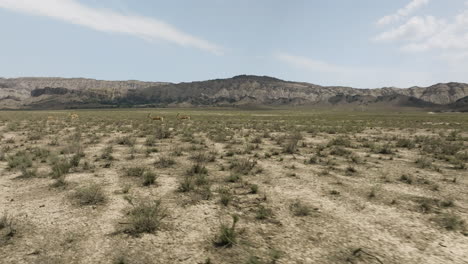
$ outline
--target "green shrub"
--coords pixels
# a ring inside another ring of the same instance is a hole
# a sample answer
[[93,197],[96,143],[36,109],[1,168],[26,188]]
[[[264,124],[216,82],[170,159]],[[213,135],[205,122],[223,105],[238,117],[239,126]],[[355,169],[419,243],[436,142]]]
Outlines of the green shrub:
[[14,221],[5,211],[0,217],[0,245],[1,247],[2,243],[10,239],[16,234],[16,230],[14,226]]
[[256,161],[245,158],[239,158],[241,159],[236,159],[231,161],[230,168],[233,172],[241,174],[246,175],[256,166]]
[[69,172],[71,168],[70,162],[64,159],[58,159],[53,163],[52,168],[50,175],[53,179],[57,179],[61,177]]
[[404,138],[400,138],[396,143],[396,147],[400,148],[404,148],[411,149],[415,147],[415,143],[412,140]]
[[116,139],[116,143],[120,145],[133,146],[135,145],[136,141],[136,139],[130,136],[125,136]]
[[15,155],[7,157],[8,166],[10,169],[17,168],[28,168],[32,166],[32,159],[31,155],[24,151],[20,151],[15,154]]
[[412,184],[413,183],[413,179],[410,175],[404,174],[399,178],[400,181],[408,184]]
[[465,222],[460,216],[452,214],[444,214],[436,218],[437,223],[441,226],[448,230],[454,231],[459,230],[464,230],[465,228]]
[[186,171],[187,175],[191,176],[199,174],[208,174],[208,171],[206,167],[199,163],[197,163],[193,165],[192,166],[189,170]]
[[160,228],[163,219],[167,217],[167,213],[166,209],[162,206],[162,202],[159,200],[152,201],[145,201],[141,202],[135,206],[129,211],[128,216],[129,221],[128,226],[125,230],[125,232],[133,235],[137,235],[143,233],[153,233]]
[[414,162],[419,166],[417,167],[424,168],[430,168],[432,165],[432,161],[429,159],[425,157],[421,157],[419,158]]
[[273,214],[271,209],[266,207],[262,205],[260,205],[256,213],[256,219],[260,220],[264,220],[270,218],[272,215]]
[[351,147],[351,142],[349,138],[345,137],[337,137],[333,139],[328,143],[328,146],[336,146]]
[[143,185],[145,186],[154,185],[157,177],[155,173],[150,171],[146,171],[143,175]]
[[220,203],[225,206],[228,206],[232,199],[233,198],[231,193],[228,188],[221,188],[217,191],[220,193]]
[[125,169],[126,176],[133,177],[143,177],[144,174],[147,170],[147,168],[142,166],[137,166],[133,167],[130,167]]
[[214,245],[218,247],[231,247],[237,244],[237,238],[236,225],[239,219],[240,218],[236,215],[232,215],[233,222],[231,226],[227,226],[225,223],[221,224],[220,230],[218,235],[215,239],[214,241]]
[[24,179],[37,177],[37,168],[28,169],[23,167],[22,169],[21,167],[21,175],[19,177]]
[[239,182],[241,180],[241,176],[240,175],[235,173],[231,173],[226,179],[227,182],[232,182],[230,183]]
[[190,159],[192,159],[194,162],[199,163],[214,162],[216,158],[216,156],[214,152],[209,152],[211,153],[205,152],[197,152],[197,153],[191,156]]
[[249,186],[251,195],[252,194],[256,194],[258,193],[258,189],[259,189],[258,185],[254,184],[250,184]]
[[307,205],[297,200],[290,205],[290,210],[294,216],[307,216],[311,214],[312,210],[309,205]]
[[176,163],[175,160],[170,157],[167,157],[161,156],[155,163],[156,166],[160,168],[167,168],[172,166]]
[[101,186],[95,183],[92,183],[87,186],[81,187],[77,189],[73,196],[74,199],[77,200],[80,205],[92,205],[101,204],[105,202],[106,200],[106,196]]
[[189,192],[195,189],[195,185],[193,177],[189,176],[185,176],[181,182],[179,184],[178,191],[181,192]]
[[287,154],[293,154],[297,152],[298,148],[298,142],[300,142],[296,139],[289,139],[283,146],[283,152]]
[[335,146],[335,148],[334,146],[330,152],[331,155],[342,156],[347,156],[351,154],[352,152],[340,146]]

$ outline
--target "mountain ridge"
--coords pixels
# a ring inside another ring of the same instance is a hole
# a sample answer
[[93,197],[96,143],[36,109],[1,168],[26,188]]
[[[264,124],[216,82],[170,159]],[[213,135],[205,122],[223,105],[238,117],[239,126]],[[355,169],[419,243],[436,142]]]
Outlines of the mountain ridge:
[[378,105],[395,107],[438,108],[443,109],[452,107],[464,109],[465,100],[457,101],[468,96],[468,84],[455,82],[441,83],[426,87],[415,86],[408,88],[385,87],[381,88],[355,88],[344,86],[325,86],[304,82],[287,81],[268,76],[246,75],[238,75],[231,78],[217,79],[201,81],[174,83],[164,82],[146,82],[134,80],[122,81],[110,81],[81,78],[37,77],[11,78],[0,78],[0,109],[9,109],[86,108],[88,107],[151,106],[167,107],[174,106],[236,106],[245,104],[258,105],[326,105],[331,107],[343,105]]

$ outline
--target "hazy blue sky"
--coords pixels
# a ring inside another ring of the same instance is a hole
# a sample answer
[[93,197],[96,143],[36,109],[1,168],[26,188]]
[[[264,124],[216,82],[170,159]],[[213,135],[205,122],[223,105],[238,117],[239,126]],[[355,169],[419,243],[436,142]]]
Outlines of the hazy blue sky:
[[430,85],[434,83],[451,81],[468,82],[468,0],[224,0],[0,0],[0,76],[7,77],[38,76],[81,77],[116,80],[136,79],[140,80],[177,82],[230,77],[240,74],[268,75],[288,80],[304,81],[325,85],[344,85],[363,87]]

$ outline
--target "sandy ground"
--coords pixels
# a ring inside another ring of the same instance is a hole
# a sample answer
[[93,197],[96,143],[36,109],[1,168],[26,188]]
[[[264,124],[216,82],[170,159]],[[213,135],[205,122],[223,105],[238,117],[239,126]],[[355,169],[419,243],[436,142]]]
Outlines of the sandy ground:
[[[176,127],[172,137],[155,141],[158,152],[145,155],[145,137],[137,137],[134,160],[129,158],[130,147],[113,143],[118,136],[135,135],[135,131],[115,131],[98,134],[99,143],[85,144],[82,164],[66,175],[67,186],[59,188],[52,187],[54,180],[47,176],[50,169],[48,163],[37,163],[39,177],[24,179],[17,178],[22,172],[9,168],[7,160],[0,161],[0,210],[13,218],[16,232],[13,237],[0,241],[0,263],[117,263],[118,258],[127,263],[355,263],[468,263],[468,234],[466,229],[447,230],[438,224],[437,219],[445,214],[456,215],[468,222],[468,171],[452,169],[450,164],[439,160],[433,161],[442,169],[419,168],[413,161],[420,155],[417,149],[399,149],[392,155],[376,154],[361,146],[347,148],[363,160],[357,164],[351,163],[345,156],[329,155],[316,164],[304,163],[315,153],[318,145],[327,143],[338,135],[322,133],[312,134],[304,132],[296,154],[281,153],[281,148],[273,138],[264,138],[257,148],[248,153],[228,155],[228,151],[241,150],[254,133],[236,129],[234,138],[226,142],[215,142],[203,131],[196,132],[196,138],[202,139],[202,144],[184,141],[182,132]],[[161,199],[168,214],[159,230],[152,234],[133,236],[118,231],[125,225],[126,213],[131,206],[127,197],[146,200]],[[193,146],[217,153],[215,162],[206,162],[213,196],[210,200],[201,199],[193,193],[180,193],[178,188],[184,174],[193,163],[189,156],[198,151]],[[24,130],[8,132],[5,124],[2,128],[2,146],[10,146],[7,156],[27,147],[38,146],[55,151],[69,143],[64,139],[76,129],[72,124],[57,134],[46,134],[40,140],[29,141]],[[71,197],[78,187],[94,182],[102,186],[107,198],[104,204],[80,206]],[[213,246],[213,240],[219,232],[221,223],[230,223],[230,214],[237,214],[240,219],[236,230],[239,236],[238,243],[231,248],[221,248]],[[238,182],[226,182],[231,161],[243,157],[255,157],[258,165]],[[148,166],[158,175],[157,184],[148,187],[142,186],[140,180],[124,176],[125,169],[134,166]],[[410,137],[415,135],[406,131],[378,128],[353,134],[353,139],[389,136],[396,134]],[[159,168],[153,163],[163,156],[170,156],[174,149],[182,149],[182,155],[172,156],[176,164],[167,168]],[[431,211],[423,212],[420,208],[423,199],[440,201],[453,200],[453,206],[441,207],[436,203]],[[227,186],[233,195],[233,201],[226,207],[219,203],[219,186]],[[308,216],[295,216],[290,209],[295,200],[307,205],[311,212]],[[100,154],[109,143],[114,146],[112,154],[115,158],[107,168],[107,161],[100,159]],[[265,220],[256,219],[256,213],[260,205],[271,209],[272,215]],[[399,180],[404,173],[416,179],[411,185]],[[61,137],[60,146],[46,145],[55,137]],[[250,193],[248,184],[257,184],[260,190],[255,194]],[[122,193],[122,188],[128,184],[132,186],[128,194]],[[91,169],[83,169],[84,160],[93,165]],[[353,166],[357,172],[347,173],[347,166]],[[280,153],[269,157],[263,155],[276,150]],[[277,261],[272,256],[273,252],[280,252]],[[186,127],[192,126],[197,121],[187,121]],[[422,129],[416,133],[425,134],[431,133]],[[7,143],[9,138],[14,138],[14,143]],[[93,129],[84,127],[82,133]],[[426,184],[417,180],[424,179]]]

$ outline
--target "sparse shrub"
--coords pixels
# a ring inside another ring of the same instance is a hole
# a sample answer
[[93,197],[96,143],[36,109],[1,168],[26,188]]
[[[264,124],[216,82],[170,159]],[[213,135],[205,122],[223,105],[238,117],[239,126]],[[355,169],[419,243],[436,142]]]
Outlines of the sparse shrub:
[[294,216],[298,216],[300,217],[304,216],[308,216],[311,214],[312,210],[310,206],[298,200],[297,200],[290,205],[290,210]]
[[404,148],[411,149],[415,147],[415,143],[412,140],[404,138],[400,138],[396,143],[396,147],[400,148]]
[[113,146],[110,145],[110,146],[105,147],[102,152],[101,157],[101,159],[108,160],[112,160],[115,158],[112,156],[113,150]]
[[272,209],[266,207],[262,205],[260,205],[257,210],[256,213],[256,219],[260,220],[264,220],[270,218],[272,215],[273,214]]
[[382,145],[374,145],[372,149],[373,152],[378,154],[382,154],[386,155],[393,154],[394,152],[389,144],[386,144]]
[[116,139],[116,143],[120,145],[133,146],[135,145],[136,141],[136,139],[130,136],[123,136],[125,137],[120,137]]
[[156,127],[156,128],[154,132],[154,136],[158,139],[165,139],[170,137],[171,135],[170,131],[166,128],[161,126]]
[[258,193],[258,189],[259,189],[258,185],[254,184],[250,184],[249,186],[251,195],[252,194],[256,194]]
[[247,159],[248,158],[239,158],[241,159],[236,159],[231,161],[230,168],[233,172],[238,173],[245,175],[246,175],[255,167],[256,163],[256,161]]
[[414,162],[419,166],[417,167],[424,168],[430,168],[432,165],[432,161],[429,159],[425,157],[421,157],[419,158]]
[[147,136],[145,141],[145,145],[150,147],[155,146],[156,142],[156,137],[154,135],[150,135],[148,136]]
[[228,188],[221,188],[217,191],[220,193],[220,203],[225,206],[228,206],[229,204],[232,200],[232,195]]
[[155,173],[150,171],[146,171],[143,175],[143,186],[147,186],[155,184],[155,182],[157,177]]
[[191,176],[199,174],[208,174],[208,172],[207,168],[199,163],[193,164],[191,168],[187,170],[187,175]]
[[92,205],[101,204],[105,202],[106,198],[106,196],[102,188],[99,184],[93,183],[87,186],[81,187],[77,189],[73,196],[74,199],[77,200],[80,205]]
[[255,136],[251,141],[251,143],[256,144],[261,144],[262,142],[262,137],[258,136]]
[[464,230],[465,228],[465,222],[460,216],[453,214],[442,214],[442,215],[438,217],[435,219],[438,224],[448,230],[453,231],[460,230]]
[[204,200],[209,200],[211,199],[213,195],[211,191],[211,187],[208,185],[203,185],[202,187],[197,190],[197,192],[201,197]]
[[195,185],[193,177],[187,176],[185,176],[181,182],[179,184],[178,191],[181,192],[189,192],[195,189]]
[[238,215],[233,215],[232,218],[233,222],[231,226],[230,227],[223,223],[221,224],[220,231],[218,235],[215,239],[214,241],[214,245],[218,247],[231,247],[237,244],[237,238],[236,225],[239,219]]
[[172,166],[176,163],[175,160],[170,157],[167,157],[161,156],[155,163],[156,166],[160,168],[167,168]]
[[196,185],[198,186],[202,186],[207,185],[209,184],[209,180],[208,179],[207,174],[196,174],[194,178],[195,178],[194,180]]
[[122,255],[119,255],[115,257],[112,263],[113,264],[129,264],[130,262],[126,256]]
[[368,195],[369,200],[370,199],[373,199],[377,197],[377,192],[378,194],[379,188],[377,187],[373,187]]
[[197,152],[197,153],[191,156],[190,159],[197,163],[202,163],[211,162],[215,161],[216,157],[216,154],[213,152]]
[[147,170],[147,168],[142,166],[137,166],[133,167],[130,167],[125,169],[126,176],[133,177],[143,177],[144,174]]
[[131,209],[128,214],[128,227],[124,231],[132,235],[138,235],[142,233],[153,233],[160,228],[162,220],[167,217],[167,213],[160,200],[156,200],[152,201],[143,201],[138,204]]
[[172,152],[171,155],[176,156],[182,156],[183,154],[182,149],[178,147],[177,147],[173,149],[172,148]]
[[283,146],[283,152],[289,154],[293,154],[297,152],[298,148],[298,142],[300,142],[296,139],[289,139]]
[[362,163],[362,161],[361,157],[355,154],[351,154],[349,157],[349,158],[351,161],[352,162],[356,164],[358,164]]
[[412,184],[413,183],[413,179],[410,175],[404,174],[399,178],[400,181],[408,184]]
[[22,168],[21,169],[21,175],[18,177],[26,179],[31,178],[37,177],[37,168],[28,169],[24,167]]
[[247,264],[263,264],[263,263],[259,257],[255,256],[250,256],[248,260],[244,263]]
[[130,184],[126,184],[122,186],[121,193],[126,194],[128,194],[130,191],[132,187],[132,185]]
[[352,166],[348,166],[346,169],[346,174],[348,175],[352,175],[356,173],[357,173],[357,169],[356,168]]
[[317,156],[314,155],[312,156],[304,162],[306,163],[304,164],[316,164],[318,163],[318,159]]
[[8,166],[10,169],[17,168],[28,168],[32,166],[32,160],[31,155],[27,153],[24,151],[19,151],[15,155],[7,157]]
[[232,183],[237,182],[241,180],[241,176],[239,174],[235,173],[231,173],[226,179],[227,182],[231,182]]
[[56,179],[61,178],[61,177],[69,172],[71,168],[70,162],[64,159],[58,159],[53,163],[52,168],[50,175],[53,179]]
[[4,212],[0,217],[0,245],[1,247],[2,243],[7,241],[13,237],[16,233],[16,230],[14,226],[14,220],[7,214],[9,213]]
[[351,142],[349,138],[345,137],[337,137],[333,139],[328,143],[328,146],[338,146],[351,147]]
[[331,155],[342,156],[346,156],[351,155],[352,152],[340,146],[335,146],[335,148],[334,146],[330,152]]
[[70,166],[73,167],[78,167],[80,161],[82,157],[82,154],[78,153],[76,154],[75,154],[71,157],[70,162]]
[[62,175],[61,175],[57,178],[55,178],[55,182],[52,185],[52,187],[57,188],[61,188],[67,186],[66,177],[65,179],[65,174],[64,174]]
[[455,203],[453,199],[446,199],[439,202],[440,206],[446,208],[455,206]]

